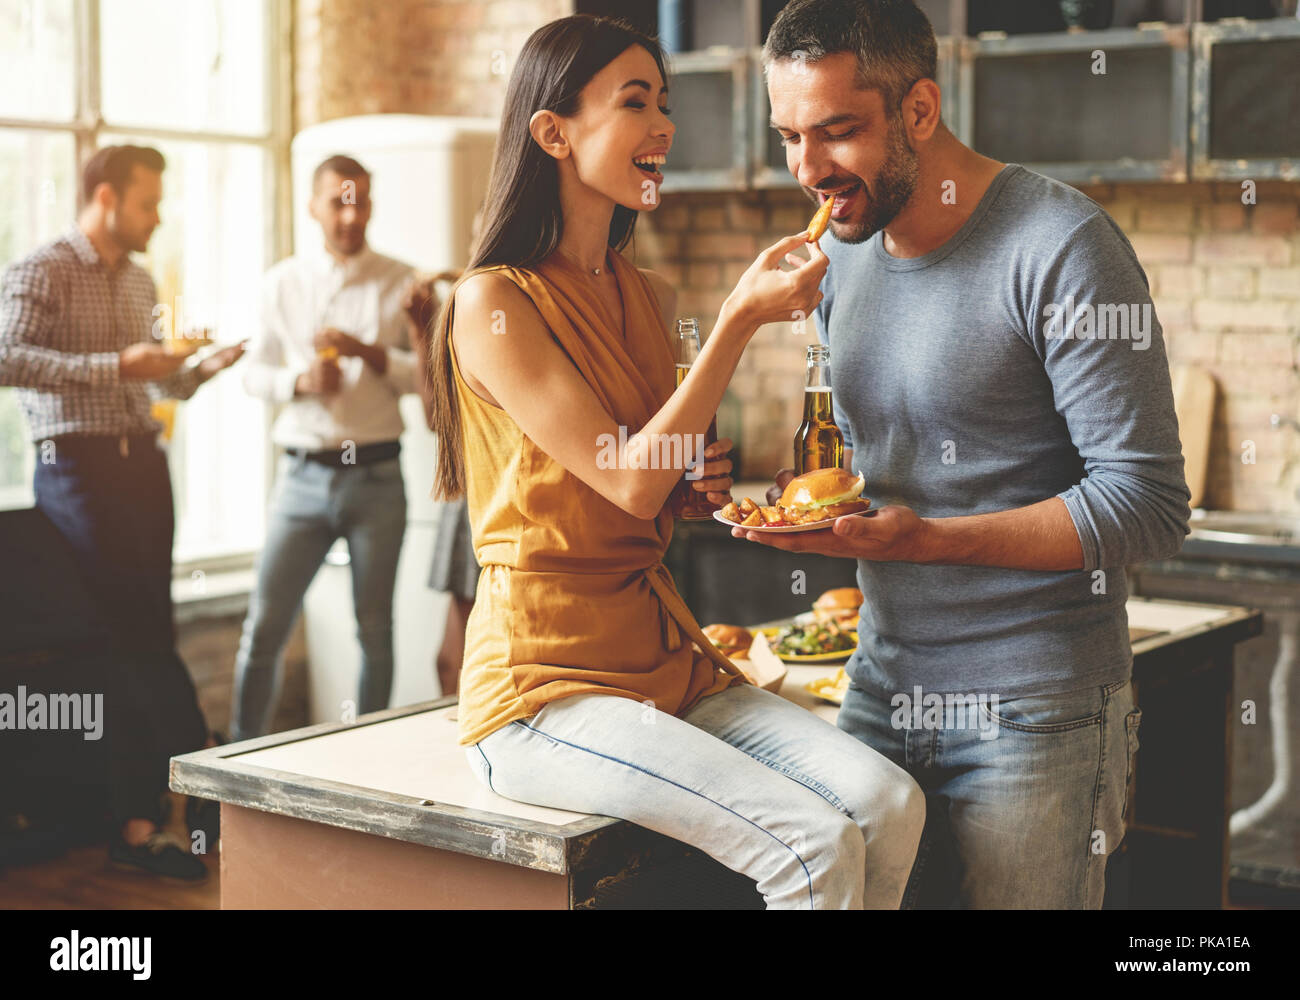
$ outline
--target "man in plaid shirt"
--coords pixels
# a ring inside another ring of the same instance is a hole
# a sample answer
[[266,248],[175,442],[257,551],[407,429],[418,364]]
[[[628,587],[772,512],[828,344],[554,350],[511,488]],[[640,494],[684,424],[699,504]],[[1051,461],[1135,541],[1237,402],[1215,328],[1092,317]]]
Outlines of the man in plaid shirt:
[[6,269],[0,289],[0,385],[15,386],[38,451],[34,485],[37,506],[71,544],[109,640],[105,686],[111,798],[119,835],[109,849],[112,862],[172,877],[202,880],[207,870],[187,847],[163,831],[169,757],[202,747],[209,735],[188,671],[176,652],[170,588],[174,508],[166,458],[156,440],[161,427],[149,414],[154,400],[191,397],[199,386],[242,356],[243,344],[227,348],[186,369],[184,353],[172,353],[153,337],[156,290],[148,273],[129,259],[130,251],[143,252],[159,219],[163,157],[155,149],[114,145],[97,151],[83,171],[84,207],[73,228]]

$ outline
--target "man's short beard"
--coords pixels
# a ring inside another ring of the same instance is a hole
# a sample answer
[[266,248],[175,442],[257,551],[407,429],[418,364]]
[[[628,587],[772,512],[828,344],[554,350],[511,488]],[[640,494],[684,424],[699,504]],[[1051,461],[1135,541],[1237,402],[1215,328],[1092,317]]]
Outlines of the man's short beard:
[[123,228],[116,214],[111,214],[106,221],[106,228],[116,243],[126,251],[144,252],[144,246],[139,245],[140,241],[133,239],[131,234]]
[[854,244],[864,242],[891,223],[908,203],[914,192],[919,174],[918,158],[907,140],[900,111],[890,120],[885,163],[869,185],[863,182],[867,205],[864,216],[860,222],[840,226],[832,232],[838,242]]

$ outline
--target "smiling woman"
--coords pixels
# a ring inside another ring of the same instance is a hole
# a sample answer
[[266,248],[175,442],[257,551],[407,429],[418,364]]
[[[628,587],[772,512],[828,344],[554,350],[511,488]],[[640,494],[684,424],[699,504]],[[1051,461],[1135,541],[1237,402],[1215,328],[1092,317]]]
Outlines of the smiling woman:
[[[677,386],[670,331],[675,295],[662,278],[634,267],[621,256],[640,210],[653,211],[675,131],[668,114],[663,56],[655,42],[617,21],[575,15],[544,26],[526,42],[510,82],[482,231],[467,274],[449,297],[433,332],[434,426],[441,438],[437,491],[446,500],[466,493],[475,553],[482,570],[467,630],[457,721],[469,764],[489,789],[519,801],[623,818],[689,843],[756,880],[770,907],[897,907],[916,851],[925,807],[920,791],[901,769],[815,716],[754,684],[700,629],[662,562],[674,526],[669,498],[684,469],[626,460],[648,441],[693,439],[706,430],[746,345],[759,326],[816,308],[826,256],[800,232],[768,248],[742,276],[688,376]],[[696,489],[721,504],[731,484],[726,440],[708,448]],[[782,270],[785,254],[805,244],[811,255]],[[619,441],[613,461],[601,442]]]

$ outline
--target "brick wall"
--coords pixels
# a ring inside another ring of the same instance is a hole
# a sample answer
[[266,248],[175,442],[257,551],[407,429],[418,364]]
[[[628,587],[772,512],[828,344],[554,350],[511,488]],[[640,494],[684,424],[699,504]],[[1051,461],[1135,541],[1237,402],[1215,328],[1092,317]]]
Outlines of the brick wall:
[[[1258,182],[1255,205],[1243,205],[1240,182],[1104,186],[1084,189],[1105,207],[1130,237],[1148,275],[1172,363],[1201,365],[1215,377],[1219,390],[1213,428],[1205,506],[1217,509],[1299,511],[1296,492],[1300,485],[1300,436],[1293,428],[1273,429],[1268,420],[1273,412],[1300,419],[1300,183]],[[1254,463],[1243,462],[1246,442],[1253,442]]]
[[294,130],[334,118],[371,113],[403,113],[441,115],[499,115],[513,58],[533,29],[573,11],[571,0],[294,0]]
[[[1198,364],[1212,373],[1219,385],[1205,506],[1220,509],[1300,511],[1295,493],[1300,484],[1300,435],[1292,429],[1272,430],[1268,419],[1274,411],[1300,419],[1300,183],[1260,182],[1255,206],[1242,205],[1240,184],[1222,183],[1099,185],[1082,189],[1106,208],[1132,241],[1149,278],[1172,363]],[[679,314],[698,316],[707,332],[724,297],[760,249],[806,225],[811,203],[797,190],[740,195],[667,195],[663,206],[639,226],[636,250],[639,265],[660,267],[680,288]],[[816,342],[811,321],[801,337],[787,323],[765,327],[753,338],[731,386],[743,401],[744,478],[762,478],[790,462],[793,432],[800,419],[804,345]],[[1242,463],[1245,441],[1254,441],[1255,463]]]

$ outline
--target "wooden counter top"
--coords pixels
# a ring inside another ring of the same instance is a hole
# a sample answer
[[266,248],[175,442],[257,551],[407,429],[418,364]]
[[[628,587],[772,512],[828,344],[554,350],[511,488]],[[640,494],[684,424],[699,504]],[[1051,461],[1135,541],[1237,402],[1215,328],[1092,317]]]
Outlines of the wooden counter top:
[[[249,808],[510,863],[547,872],[564,873],[589,862],[594,851],[619,850],[627,838],[650,833],[621,820],[538,807],[508,800],[483,787],[470,772],[456,737],[456,700],[451,698],[373,713],[348,724],[323,724],[173,757],[169,784],[174,791]],[[1136,599],[1127,602],[1131,625],[1161,631],[1134,644],[1136,675],[1145,656],[1214,638],[1229,644],[1259,632],[1260,614],[1249,609]],[[835,670],[835,666],[790,666],[781,694],[834,724],[837,708],[804,692],[804,682]]]

